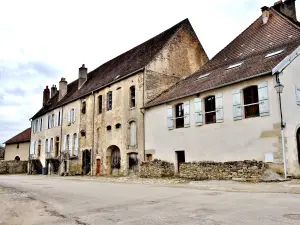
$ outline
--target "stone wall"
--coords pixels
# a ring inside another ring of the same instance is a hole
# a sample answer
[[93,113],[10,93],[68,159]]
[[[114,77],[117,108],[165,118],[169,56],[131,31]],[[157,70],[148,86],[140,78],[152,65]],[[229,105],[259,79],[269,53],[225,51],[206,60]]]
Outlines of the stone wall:
[[155,159],[153,161],[147,162],[142,162],[140,168],[140,176],[143,177],[170,177],[174,176],[174,164],[169,162]]
[[227,180],[252,181],[256,182],[260,181],[263,173],[269,166],[261,161],[254,161],[246,160],[244,161],[220,162],[199,162],[185,163],[181,163],[179,167],[179,177],[183,178],[199,180]]
[[0,174],[14,174],[23,173],[27,173],[27,169],[28,161],[0,161]]
[[80,160],[78,159],[73,159],[69,160],[69,175],[73,176],[76,175],[81,175],[81,167],[82,165]]

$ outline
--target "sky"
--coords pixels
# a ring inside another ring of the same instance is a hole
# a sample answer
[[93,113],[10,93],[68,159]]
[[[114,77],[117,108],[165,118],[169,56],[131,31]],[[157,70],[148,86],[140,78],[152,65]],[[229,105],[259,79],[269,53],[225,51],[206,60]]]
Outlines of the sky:
[[[84,63],[90,72],[107,61],[138,45],[187,18],[189,19],[203,47],[210,59],[260,16],[262,6],[272,6],[276,0],[215,0],[211,1],[203,0],[111,0],[107,1],[93,0],[59,0],[37,1],[29,0],[0,1],[0,144],[29,127],[30,123],[29,119],[42,107],[43,90],[47,84],[50,88],[54,83],[58,88],[58,83],[61,77],[65,77],[69,83],[78,78],[78,68]],[[298,15],[300,12],[300,0],[296,4]]]

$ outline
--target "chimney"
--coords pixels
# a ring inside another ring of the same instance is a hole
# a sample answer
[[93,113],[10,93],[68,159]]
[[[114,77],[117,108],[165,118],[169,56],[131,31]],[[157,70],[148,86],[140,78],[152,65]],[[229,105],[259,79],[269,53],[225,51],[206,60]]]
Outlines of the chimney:
[[262,12],[262,16],[263,24],[266,24],[268,22],[270,14],[269,7],[264,6],[264,7],[261,8]]
[[280,1],[275,2],[274,6],[273,7],[275,10],[287,17],[297,22],[296,12],[296,8],[295,3],[296,0],[285,0],[284,2]]
[[51,88],[51,98],[57,93],[57,89],[56,85],[53,85]]
[[87,79],[87,68],[85,68],[85,64],[82,64],[82,67],[79,68],[79,74],[78,85],[78,89],[80,88]]
[[61,81],[59,83],[59,102],[67,93],[67,82],[65,78],[61,78]]
[[47,85],[43,92],[43,105],[44,107],[49,100],[50,98],[50,91],[48,87]]

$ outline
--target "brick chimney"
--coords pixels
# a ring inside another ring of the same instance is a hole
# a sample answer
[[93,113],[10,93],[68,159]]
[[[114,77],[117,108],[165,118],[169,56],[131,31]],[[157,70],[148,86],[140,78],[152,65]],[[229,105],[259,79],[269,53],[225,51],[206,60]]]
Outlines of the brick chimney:
[[53,85],[51,88],[51,98],[57,93],[57,89],[56,85]]
[[48,87],[47,85],[43,92],[43,105],[44,107],[49,100],[50,98],[50,91]]
[[61,81],[59,83],[59,102],[67,93],[67,82],[65,78],[61,78]]
[[264,7],[261,8],[262,12],[262,18],[263,24],[266,24],[268,22],[270,14],[269,7],[264,6]]
[[87,68],[85,68],[85,64],[82,64],[82,67],[79,68],[79,74],[78,85],[78,89],[80,89],[80,88],[87,79]]
[[297,0],[286,0],[283,2],[284,1],[279,1],[275,2],[274,6],[273,7],[274,9],[287,17],[295,21],[297,21],[296,13],[296,9],[295,2]]

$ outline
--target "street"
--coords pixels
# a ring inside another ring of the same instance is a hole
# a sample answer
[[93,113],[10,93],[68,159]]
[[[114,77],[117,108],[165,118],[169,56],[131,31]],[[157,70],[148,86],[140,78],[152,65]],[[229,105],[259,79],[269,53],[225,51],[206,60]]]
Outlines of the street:
[[0,225],[23,224],[53,224],[57,225],[64,224],[148,224],[194,224],[221,225],[225,224],[236,225],[241,224],[245,225],[262,224],[267,225],[272,224],[285,225],[300,224],[300,195],[289,193],[268,193],[204,190],[180,186],[157,185],[108,182],[102,182],[96,179],[65,178],[61,177],[14,175],[7,176],[2,175],[0,179]]

